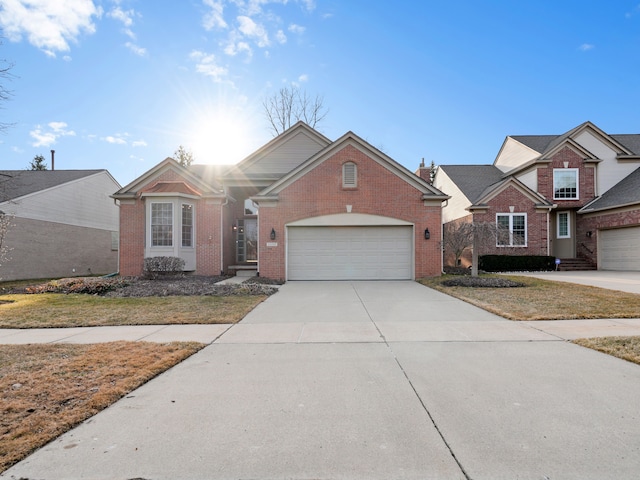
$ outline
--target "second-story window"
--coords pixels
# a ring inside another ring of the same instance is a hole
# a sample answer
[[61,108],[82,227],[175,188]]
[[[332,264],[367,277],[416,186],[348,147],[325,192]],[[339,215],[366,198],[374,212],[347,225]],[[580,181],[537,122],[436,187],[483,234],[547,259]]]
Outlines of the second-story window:
[[579,198],[578,185],[578,169],[554,169],[553,174],[554,189],[553,198],[559,200],[574,200]]

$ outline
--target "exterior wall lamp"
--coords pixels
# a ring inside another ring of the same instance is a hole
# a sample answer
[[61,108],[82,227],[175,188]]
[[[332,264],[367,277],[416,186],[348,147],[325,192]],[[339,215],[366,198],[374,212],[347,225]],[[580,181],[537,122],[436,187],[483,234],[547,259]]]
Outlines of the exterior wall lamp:
[[587,237],[591,238],[592,236],[592,231],[587,231],[586,234]]
[[426,228],[424,232],[424,237],[426,240],[430,239],[430,233],[428,228]]
[[276,238],[276,233],[273,227],[270,233],[270,238],[271,240],[275,240]]

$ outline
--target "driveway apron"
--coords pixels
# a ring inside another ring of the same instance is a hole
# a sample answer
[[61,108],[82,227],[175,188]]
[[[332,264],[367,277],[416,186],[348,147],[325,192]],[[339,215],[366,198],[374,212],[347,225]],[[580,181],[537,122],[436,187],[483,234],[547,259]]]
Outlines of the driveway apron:
[[206,348],[6,471],[2,478],[59,479],[431,479],[540,479],[637,478],[640,456],[640,367],[566,342],[523,323],[510,322],[413,282],[289,282]]

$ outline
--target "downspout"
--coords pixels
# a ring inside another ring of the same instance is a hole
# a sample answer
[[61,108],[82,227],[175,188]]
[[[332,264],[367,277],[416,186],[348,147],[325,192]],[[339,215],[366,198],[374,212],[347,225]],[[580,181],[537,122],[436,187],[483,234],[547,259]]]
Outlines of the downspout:
[[223,207],[227,206],[229,202],[229,199],[223,187],[222,191],[225,196],[225,200],[224,203],[221,203],[220,226],[220,259],[221,263],[220,265],[221,269],[220,271],[221,277],[224,273],[223,269],[224,257],[224,228],[223,211],[224,211]]

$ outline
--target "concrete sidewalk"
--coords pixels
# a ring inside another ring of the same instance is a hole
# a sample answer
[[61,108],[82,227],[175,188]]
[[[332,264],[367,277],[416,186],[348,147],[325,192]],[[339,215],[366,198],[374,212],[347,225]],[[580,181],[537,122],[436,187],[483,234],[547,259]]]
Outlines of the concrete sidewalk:
[[[562,340],[585,331],[585,322],[553,330],[560,322],[510,322],[413,282],[289,282],[241,321],[215,337],[212,344],[5,472],[1,478],[62,479],[291,479],[335,478],[374,479],[556,479],[636,479],[640,461],[640,421],[640,367]],[[639,320],[593,321],[589,325],[596,332],[640,332]],[[170,327],[140,331],[131,336],[149,340]],[[77,339],[90,332],[77,332],[61,340]]]

